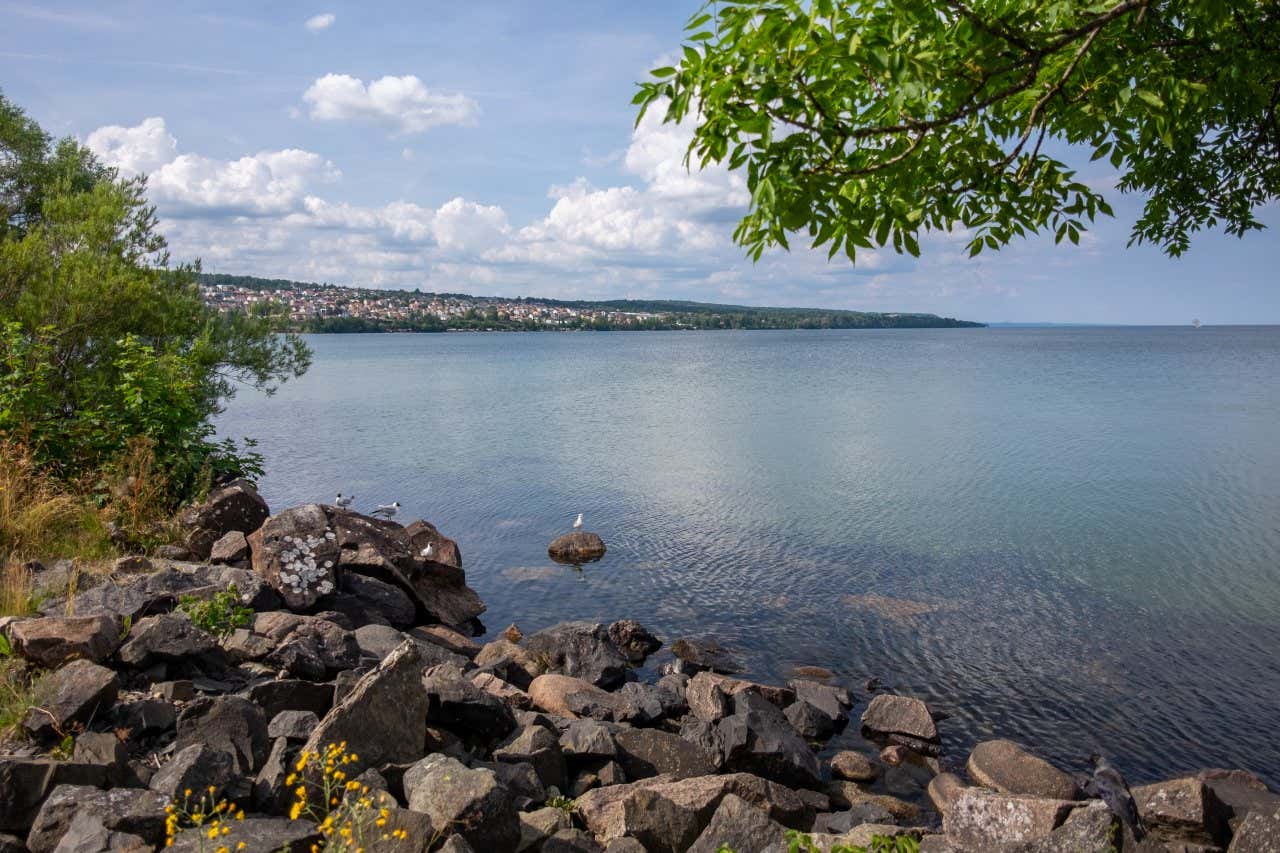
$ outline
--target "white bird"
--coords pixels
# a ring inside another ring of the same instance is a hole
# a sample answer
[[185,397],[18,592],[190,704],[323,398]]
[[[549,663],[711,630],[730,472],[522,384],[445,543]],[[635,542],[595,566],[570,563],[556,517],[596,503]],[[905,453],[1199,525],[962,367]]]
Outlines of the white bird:
[[428,543],[426,547],[422,549],[421,554],[422,557],[430,559],[434,557],[435,553],[435,548],[434,543]]
[[576,518],[573,524],[573,529],[577,530],[583,527],[583,514],[579,513]]
[[387,505],[381,505],[372,511],[371,515],[376,516],[381,516],[387,519],[393,518],[399,513],[400,505],[398,501]]
[[345,508],[350,506],[354,500],[354,496],[349,495],[345,496],[340,492],[338,492],[335,498],[335,505],[342,508]]

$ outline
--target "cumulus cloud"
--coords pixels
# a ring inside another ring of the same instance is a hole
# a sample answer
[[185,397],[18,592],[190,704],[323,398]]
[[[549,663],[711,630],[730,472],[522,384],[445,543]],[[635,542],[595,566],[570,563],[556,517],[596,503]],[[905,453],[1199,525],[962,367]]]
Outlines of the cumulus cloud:
[[303,94],[303,99],[309,106],[311,119],[327,121],[371,121],[393,126],[402,134],[422,133],[436,126],[455,124],[466,125],[475,123],[480,113],[479,103],[462,94],[431,91],[416,75],[385,76],[365,84],[362,80],[345,74],[327,74],[314,82]]
[[304,25],[306,29],[312,32],[319,32],[328,28],[336,21],[336,15],[332,13],[322,13],[309,18]]
[[101,160],[119,169],[124,176],[131,177],[141,173],[149,172],[174,158],[177,148],[177,141],[167,130],[164,119],[160,117],[148,117],[135,127],[126,127],[115,125],[101,127],[89,134],[85,143]]

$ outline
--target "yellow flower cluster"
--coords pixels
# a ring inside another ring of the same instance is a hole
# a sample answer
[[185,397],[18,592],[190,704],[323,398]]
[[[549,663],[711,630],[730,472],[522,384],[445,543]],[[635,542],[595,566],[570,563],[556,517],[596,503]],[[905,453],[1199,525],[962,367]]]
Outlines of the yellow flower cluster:
[[[172,846],[179,835],[190,830],[196,832],[198,853],[205,853],[207,845],[216,853],[232,853],[232,848],[222,842],[231,832],[230,821],[243,821],[245,812],[228,801],[216,799],[217,787],[211,786],[196,800],[192,800],[193,792],[190,788],[185,790],[181,801],[175,801],[166,806],[166,847]],[[247,845],[240,841],[233,850],[241,850]]]

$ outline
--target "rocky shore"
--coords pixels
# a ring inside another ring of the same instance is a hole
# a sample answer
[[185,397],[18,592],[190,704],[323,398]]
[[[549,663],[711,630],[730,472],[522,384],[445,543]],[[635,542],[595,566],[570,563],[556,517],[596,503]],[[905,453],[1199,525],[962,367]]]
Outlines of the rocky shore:
[[[271,514],[251,485],[236,481],[184,515],[185,538],[156,557],[122,558],[111,575],[89,586],[58,565],[30,567],[37,582],[57,590],[36,616],[0,619],[1,646],[31,678],[33,702],[20,723],[27,737],[0,745],[0,853],[90,853],[109,850],[304,850],[593,851],[761,851],[857,849],[880,839],[910,838],[899,849],[942,851],[1280,851],[1280,797],[1245,770],[1206,770],[1132,789],[1136,833],[1096,788],[1007,739],[978,743],[961,768],[945,765],[937,712],[916,697],[836,686],[815,666],[780,686],[747,681],[727,651],[697,638],[660,638],[635,621],[565,622],[525,637],[515,626],[481,645],[483,602],[466,583],[459,546],[426,521],[399,524],[316,503]],[[879,753],[823,750],[823,745],[855,719]],[[667,643],[674,657],[649,682],[636,679],[637,670]],[[552,548],[577,557],[605,546],[584,539]]]

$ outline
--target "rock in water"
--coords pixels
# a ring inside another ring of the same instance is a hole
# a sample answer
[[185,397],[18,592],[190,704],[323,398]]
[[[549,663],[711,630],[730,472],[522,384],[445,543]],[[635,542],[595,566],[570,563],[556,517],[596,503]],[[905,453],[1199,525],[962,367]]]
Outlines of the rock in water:
[[547,547],[550,558],[561,563],[578,564],[597,560],[604,556],[607,547],[596,533],[576,531],[558,537]]
[[979,743],[971,752],[967,765],[968,774],[979,784],[1009,794],[1044,797],[1052,799],[1072,800],[1078,798],[1079,790],[1070,776],[1012,741],[998,739]]
[[940,737],[933,717],[928,707],[923,701],[910,697],[888,694],[874,696],[860,720],[864,734],[878,736],[903,745],[927,755],[937,755],[940,751]]

